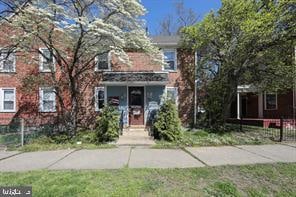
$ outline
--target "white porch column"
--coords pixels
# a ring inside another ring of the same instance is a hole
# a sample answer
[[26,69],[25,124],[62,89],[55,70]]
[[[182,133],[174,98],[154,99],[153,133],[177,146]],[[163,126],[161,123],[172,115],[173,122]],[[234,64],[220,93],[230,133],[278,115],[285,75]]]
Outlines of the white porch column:
[[263,94],[261,91],[258,95],[258,118],[263,118]]
[[237,119],[241,119],[241,103],[240,92],[237,92]]

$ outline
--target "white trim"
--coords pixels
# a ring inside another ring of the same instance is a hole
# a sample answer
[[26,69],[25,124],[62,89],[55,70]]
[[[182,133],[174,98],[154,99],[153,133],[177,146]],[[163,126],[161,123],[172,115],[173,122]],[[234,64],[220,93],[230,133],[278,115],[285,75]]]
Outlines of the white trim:
[[98,87],[95,87],[95,111],[98,112],[102,110],[103,109],[100,109],[98,104],[99,100],[98,95],[99,91],[104,91],[104,105],[108,104],[105,102],[107,102],[106,100],[107,92],[105,87],[101,86]]
[[167,74],[167,72],[165,71],[150,71],[152,72],[148,71],[109,71],[105,72],[105,73],[109,74],[107,73],[118,74],[124,73],[125,75],[126,73],[131,74],[146,73],[150,74],[148,73],[156,73],[163,74]]
[[[278,99],[277,96],[278,97],[277,93],[268,93],[264,92],[264,110],[278,110]],[[272,109],[267,109],[267,107],[266,103],[267,105],[266,98],[267,95],[275,95],[276,96],[276,108]]]
[[107,60],[108,64],[108,68],[106,69],[99,69],[98,66],[98,56],[95,57],[95,72],[107,71],[111,71],[111,51],[108,52]]
[[44,62],[44,55],[42,55],[44,50],[46,50],[51,51],[47,48],[39,48],[39,72],[42,73],[48,73],[55,72],[56,70],[56,61],[54,56],[52,56],[53,60],[52,65],[53,69],[44,70],[43,64]]
[[163,71],[172,72],[176,72],[178,67],[178,62],[177,53],[177,49],[175,48],[165,48],[161,49],[163,56],[163,60],[162,60],[164,63],[165,65],[165,58],[164,53],[167,52],[173,52],[175,53],[174,62],[174,69],[165,69],[164,65],[162,65],[162,69]]
[[153,85],[165,85],[169,82],[166,81],[162,82],[157,81],[141,82],[136,81],[132,82],[129,81],[119,82],[105,81],[107,82],[101,82],[101,84],[108,85],[123,86],[121,85],[128,86],[138,86]]
[[[0,57],[0,73],[15,73],[16,71],[16,59],[17,61],[16,56],[16,52],[14,51],[15,52],[11,52],[8,57],[9,59],[9,56],[13,55],[13,69],[11,71],[7,70],[4,70],[3,60],[1,60],[1,54]],[[3,50],[2,54],[3,52],[4,54],[7,52],[4,52],[5,48],[0,48],[0,51]]]
[[[3,88],[0,88],[0,112],[7,113],[12,113],[16,112],[16,88],[14,87],[7,87]],[[14,99],[13,101],[14,103],[14,107],[13,105],[14,109],[12,110],[4,110],[4,91],[6,90],[13,90],[14,95]]]
[[[56,112],[56,96],[55,89],[52,87],[40,87],[39,90],[39,111],[42,112],[46,112],[44,113],[51,112]],[[53,101],[54,102],[53,105],[53,109],[47,110],[44,109],[43,102],[43,97],[44,93],[42,92],[45,90],[50,90],[54,93],[54,97],[55,97]]]
[[174,91],[176,94],[175,103],[178,108],[179,104],[179,96],[178,87],[167,87],[166,85],[165,91],[166,99],[167,97],[168,88],[169,89],[175,90]]

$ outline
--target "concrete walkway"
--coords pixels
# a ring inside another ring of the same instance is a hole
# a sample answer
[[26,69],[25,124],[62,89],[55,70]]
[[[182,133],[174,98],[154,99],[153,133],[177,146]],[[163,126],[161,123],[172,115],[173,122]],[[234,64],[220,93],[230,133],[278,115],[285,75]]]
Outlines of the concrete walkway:
[[76,170],[85,169],[117,169],[125,167],[134,168],[185,168],[211,166],[228,165],[238,165],[262,163],[289,162],[296,162],[296,144],[278,144],[274,145],[235,146],[205,147],[187,148],[183,150],[179,149],[152,149],[145,147],[122,147],[111,149],[83,150],[65,150],[23,153],[11,152],[0,152],[0,171],[24,171],[48,169],[51,170],[65,170],[72,169]]

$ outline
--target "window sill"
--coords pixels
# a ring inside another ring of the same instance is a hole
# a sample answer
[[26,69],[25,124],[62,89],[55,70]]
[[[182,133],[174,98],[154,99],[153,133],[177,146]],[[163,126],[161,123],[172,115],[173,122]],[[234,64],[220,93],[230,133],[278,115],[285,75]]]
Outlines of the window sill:
[[177,70],[162,70],[165,72],[173,73],[177,73]]
[[56,113],[58,111],[38,111],[41,113]]
[[16,113],[16,110],[9,110],[11,111],[5,110],[1,110],[0,113]]
[[105,70],[101,69],[103,70],[95,70],[95,72],[109,72],[113,70],[109,69],[103,69]]
[[39,73],[55,73],[55,71],[51,72],[53,71],[39,71]]
[[16,74],[16,71],[0,71],[0,74]]

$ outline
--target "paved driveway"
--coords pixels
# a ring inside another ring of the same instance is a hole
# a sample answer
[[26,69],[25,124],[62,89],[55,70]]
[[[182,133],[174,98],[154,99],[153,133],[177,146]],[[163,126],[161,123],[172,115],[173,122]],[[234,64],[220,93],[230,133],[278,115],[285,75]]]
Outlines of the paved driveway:
[[296,147],[294,143],[287,145],[265,145],[243,146],[199,147],[191,148],[186,148],[186,150],[176,149],[158,149],[125,147],[110,149],[86,150],[66,150],[50,151],[23,153],[11,152],[0,152],[0,171],[25,171],[47,169],[53,170],[80,169],[117,169],[125,167],[134,168],[184,168],[210,166],[229,165],[238,165],[262,163],[285,162],[296,162]]

